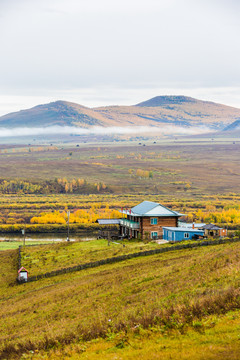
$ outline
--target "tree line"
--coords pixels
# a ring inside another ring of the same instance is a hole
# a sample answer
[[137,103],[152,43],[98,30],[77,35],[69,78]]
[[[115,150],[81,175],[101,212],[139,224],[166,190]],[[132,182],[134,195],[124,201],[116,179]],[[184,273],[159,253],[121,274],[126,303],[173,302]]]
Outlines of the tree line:
[[85,179],[80,179],[80,178],[69,180],[65,178],[57,178],[59,179],[40,181],[42,182],[31,182],[24,180],[16,179],[18,180],[12,180],[0,179],[0,194],[46,194],[57,193],[61,194],[72,193],[86,194],[91,193],[98,193],[111,192],[109,188],[105,184],[101,182],[95,183],[90,183]]

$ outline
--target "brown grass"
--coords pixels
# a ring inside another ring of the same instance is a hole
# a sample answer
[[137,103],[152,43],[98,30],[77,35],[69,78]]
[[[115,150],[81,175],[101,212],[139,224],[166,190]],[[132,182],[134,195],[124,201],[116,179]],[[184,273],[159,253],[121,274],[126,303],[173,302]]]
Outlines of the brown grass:
[[2,290],[1,315],[1,349],[2,356],[16,359],[23,352],[33,350],[48,349],[81,340],[85,341],[98,337],[106,337],[111,333],[134,331],[138,331],[139,327],[144,328],[157,326],[162,331],[170,331],[175,328],[181,333],[185,333],[190,326],[201,332],[204,328],[201,323],[212,314],[219,315],[240,308],[239,283],[239,243],[216,246],[215,247],[181,251],[126,261],[121,263],[61,276],[19,286],[8,283]]

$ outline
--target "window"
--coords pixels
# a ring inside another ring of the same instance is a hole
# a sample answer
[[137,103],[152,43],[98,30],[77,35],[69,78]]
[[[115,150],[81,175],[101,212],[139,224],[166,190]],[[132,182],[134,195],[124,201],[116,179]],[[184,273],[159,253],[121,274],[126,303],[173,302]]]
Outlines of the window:
[[157,218],[151,218],[151,225],[157,225]]
[[184,239],[189,238],[189,233],[184,233],[184,238],[186,238]]
[[158,235],[158,233],[156,232],[151,232],[151,239],[157,239]]

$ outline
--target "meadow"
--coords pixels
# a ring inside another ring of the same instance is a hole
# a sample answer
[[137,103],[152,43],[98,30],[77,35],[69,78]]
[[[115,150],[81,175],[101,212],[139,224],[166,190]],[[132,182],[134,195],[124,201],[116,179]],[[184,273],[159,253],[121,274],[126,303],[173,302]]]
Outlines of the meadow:
[[[179,140],[166,142],[158,140],[157,142],[140,140],[140,142],[129,142],[93,145],[93,144],[43,146],[39,147],[35,146],[8,146],[0,147],[0,172],[2,181],[25,181],[31,185],[21,184],[17,187],[6,184],[0,184],[0,192],[5,193],[12,191],[26,193],[30,192],[47,194],[52,192],[73,193],[109,193],[150,194],[167,195],[173,193],[178,197],[200,196],[206,194],[239,193],[240,187],[239,178],[240,172],[239,157],[240,143],[216,143],[212,141],[200,142],[183,142]],[[80,180],[84,182],[81,187],[71,182]],[[53,183],[60,178],[60,182]]]
[[[100,240],[80,241],[74,242],[46,243],[34,244],[34,247],[27,245],[21,247],[21,263],[29,272],[29,276],[35,276],[57,270],[91,262],[94,262],[108,258],[116,257],[120,255],[124,255],[158,249],[160,245],[155,242],[148,242],[136,241],[135,239],[129,240],[114,241],[109,241],[105,239]],[[168,247],[173,248],[180,243],[166,243],[160,246],[161,248]],[[181,241],[181,245],[199,243],[199,240],[196,241],[192,240]]]
[[[167,253],[137,258],[40,280],[18,286],[16,280],[18,264],[18,242],[0,242],[0,268],[0,359],[134,359],[138,357],[142,359],[239,359],[240,349],[239,341],[240,281],[239,255],[240,243],[236,243],[174,251]],[[21,234],[21,229],[25,228],[27,234],[39,233],[67,234],[67,212],[70,211],[70,234],[92,233],[98,230],[97,218],[119,217],[119,208],[129,208],[145,200],[155,201],[184,214],[187,221],[212,222],[228,228],[230,234],[240,230],[240,184],[239,143],[206,141],[147,141],[140,137],[138,142],[124,142],[92,144],[60,144],[36,146],[0,145],[0,234]],[[80,242],[45,244],[42,237],[42,245],[25,247],[22,252],[22,264],[34,275],[108,257],[165,246],[151,243],[125,241],[122,245],[112,243],[109,247],[106,240]]]
[[[78,272],[54,277],[20,285],[16,285],[17,254],[15,249],[0,253],[1,274],[0,281],[1,300],[0,323],[2,331],[0,337],[0,359],[110,359],[114,357],[119,359],[139,357],[148,360],[150,355],[156,358],[173,359],[178,352],[182,359],[205,359],[208,354],[210,359],[218,359],[224,355],[224,359],[237,359],[240,351],[238,338],[239,334],[240,285],[239,258],[240,243],[228,244],[177,251],[124,261]],[[70,246],[66,245],[66,254]]]

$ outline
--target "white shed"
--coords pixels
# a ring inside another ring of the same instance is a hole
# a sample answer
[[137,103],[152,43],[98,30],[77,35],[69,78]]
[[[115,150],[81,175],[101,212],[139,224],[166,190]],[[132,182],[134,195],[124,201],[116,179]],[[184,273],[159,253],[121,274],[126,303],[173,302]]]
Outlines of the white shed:
[[21,282],[27,282],[28,278],[28,271],[23,267],[21,267],[18,271],[18,281]]

